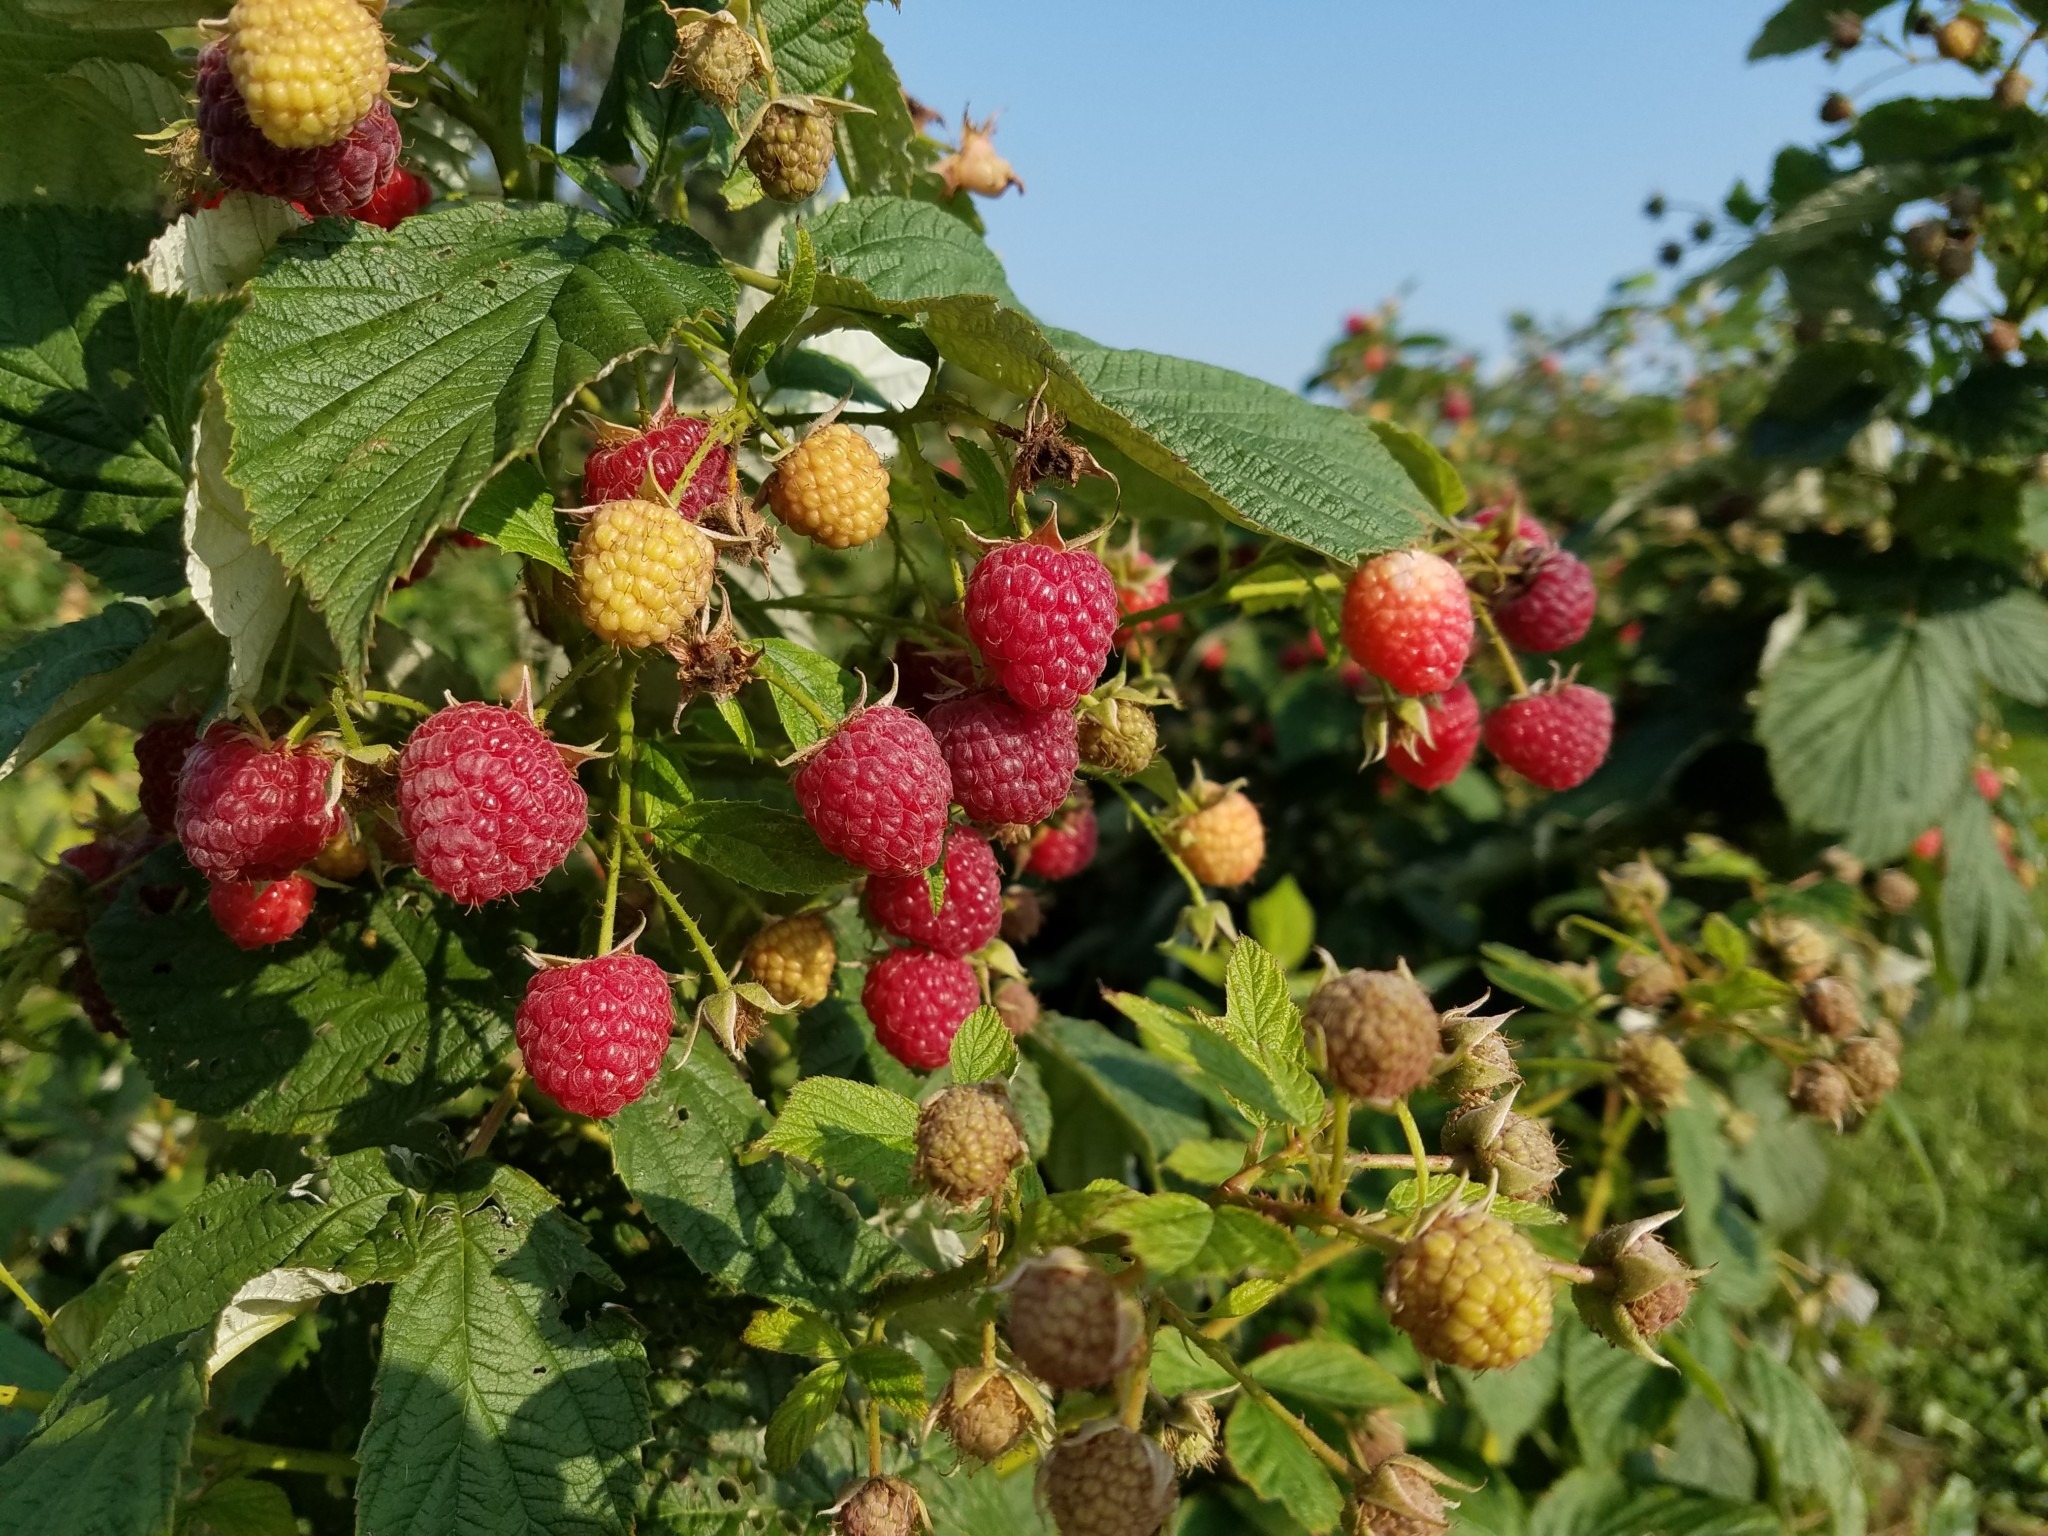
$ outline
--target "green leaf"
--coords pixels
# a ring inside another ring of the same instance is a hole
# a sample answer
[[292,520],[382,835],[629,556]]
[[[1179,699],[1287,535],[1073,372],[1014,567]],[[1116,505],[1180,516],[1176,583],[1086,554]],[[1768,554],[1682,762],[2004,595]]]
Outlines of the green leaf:
[[1559,967],[1511,946],[1497,943],[1480,945],[1481,969],[1490,983],[1545,1011],[1570,1016],[1583,1011],[1591,1000],[1578,985],[1567,979]]
[[951,1044],[949,1059],[955,1083],[973,1083],[994,1080],[1007,1080],[1016,1070],[1019,1058],[1014,1038],[994,1008],[983,1004],[962,1023]]
[[208,1488],[195,1502],[180,1507],[175,1536],[297,1536],[299,1526],[283,1488],[248,1477],[231,1477]]
[[1830,18],[1840,11],[1866,16],[1886,8],[1893,0],[1790,0],[1769,18],[1750,48],[1748,56],[1752,61],[1794,53],[1818,46],[1828,41],[1831,29]]
[[611,1121],[614,1154],[621,1178],[662,1230],[709,1277],[723,1287],[796,1306],[849,1310],[905,1262],[899,1250],[865,1222],[848,1199],[805,1170],[783,1159],[742,1164],[739,1154],[766,1131],[766,1114],[725,1056],[705,1049],[686,1054],[678,1044],[644,1096]]
[[871,1397],[914,1422],[922,1420],[928,1407],[925,1374],[916,1357],[906,1351],[884,1344],[872,1343],[861,1346],[853,1353],[849,1362],[855,1377]]
[[1937,194],[1943,186],[1945,173],[1938,168],[1911,164],[1865,167],[1829,181],[1781,213],[1766,231],[1697,282],[1739,287],[1812,252],[1872,230],[1888,230],[1897,208],[1912,200]]
[[1327,1337],[1283,1345],[1256,1357],[1246,1365],[1248,1375],[1278,1396],[1337,1410],[1352,1410],[1403,1405],[1415,1402],[1415,1393],[1384,1366],[1350,1345]]
[[1966,985],[1975,987],[2002,974],[2020,956],[2031,951],[2039,940],[2039,927],[2031,899],[2005,861],[2005,855],[1995,838],[1992,808],[1973,792],[1959,796],[1942,822],[1944,861],[1940,898],[1940,919],[1944,960],[1949,971]]
[[[250,1130],[327,1135],[339,1146],[394,1140],[412,1117],[469,1088],[497,1060],[510,1040],[519,936],[506,909],[461,914],[417,879],[396,883],[380,894],[356,890],[324,893],[322,933],[259,951],[240,951],[225,938],[207,911],[202,881],[169,849],[152,859],[93,928],[88,941],[102,984],[131,1029],[131,1046],[161,1092],[186,1108]],[[162,914],[141,903],[143,889],[183,888],[180,906]]]
[[584,1326],[571,1326],[561,1306],[579,1276],[615,1287],[616,1277],[584,1247],[583,1234],[532,1181],[500,1171],[489,1202],[436,1210],[423,1233],[418,1266],[395,1287],[385,1325],[373,1405],[359,1454],[359,1526],[366,1536],[434,1536],[452,1530],[528,1528],[625,1535],[634,1528],[640,1481],[639,1448],[651,1435],[644,1354],[635,1329],[617,1309],[599,1309]]
[[1195,1074],[1204,1088],[1223,1093],[1238,1110],[1264,1124],[1298,1123],[1285,1093],[1247,1047],[1227,1031],[1224,1021],[1193,1017],[1129,994],[1110,994],[1109,1001],[1137,1023],[1140,1038],[1149,1052],[1183,1070]]
[[853,1346],[836,1324],[825,1318],[788,1308],[780,1308],[755,1314],[743,1336],[746,1343],[755,1348],[828,1359],[842,1359],[852,1354]]
[[530,558],[565,574],[572,572],[555,511],[555,501],[534,461],[519,458],[491,477],[462,516],[462,528],[511,553]]
[[853,69],[857,46],[867,32],[862,0],[760,0],[757,10],[767,25],[777,79],[785,93],[837,96]]
[[1632,1449],[1657,1433],[1684,1391],[1682,1379],[1598,1338],[1572,1318],[1563,1318],[1558,1326],[1564,1334],[1562,1372],[1564,1400],[1582,1461],[1591,1465],[1615,1465]]
[[[1560,1225],[1564,1220],[1563,1214],[1548,1206],[1496,1196],[1489,1207],[1492,1214],[1515,1225],[1541,1226]],[[1457,1173],[1432,1174],[1424,1192],[1424,1202],[1433,1206],[1456,1196],[1461,1204],[1475,1204],[1485,1198],[1485,1188]],[[1409,1214],[1417,1208],[1417,1183],[1409,1177],[1397,1183],[1389,1190],[1384,1202],[1386,1211],[1396,1214]]]
[[1198,1185],[1210,1186],[1220,1184],[1238,1172],[1244,1164],[1247,1147],[1243,1141],[1225,1139],[1209,1139],[1187,1142],[1176,1148],[1163,1164],[1166,1169]]
[[1222,1024],[1230,1036],[1269,1077],[1285,1117],[1298,1125],[1311,1125],[1322,1116],[1325,1096],[1310,1072],[1300,1012],[1292,1000],[1287,979],[1274,957],[1254,939],[1240,939],[1232,949],[1226,972],[1226,1014]]
[[273,650],[291,614],[296,589],[279,558],[251,535],[246,501],[227,476],[231,437],[216,377],[209,375],[192,441],[193,479],[186,524],[187,570],[195,601],[229,645],[228,703],[233,706],[251,705],[267,673]]
[[1131,1255],[1159,1277],[1175,1273],[1192,1263],[1205,1247],[1211,1234],[1214,1214],[1209,1204],[1190,1195],[1168,1193],[1143,1196],[1117,1205],[1102,1216],[1099,1227],[1124,1235]]
[[662,848],[697,862],[742,885],[770,892],[811,895],[847,884],[860,872],[825,849],[810,826],[799,814],[749,801],[693,800],[672,809],[654,832]]
[[695,316],[731,314],[737,290],[704,240],[683,227],[623,228],[555,204],[525,208],[478,201],[416,216],[389,233],[329,220],[284,241],[252,288],[249,306],[223,351],[220,374],[236,438],[231,472],[248,497],[254,532],[275,547],[319,604],[346,663],[360,666],[378,605],[435,530],[455,525],[493,473],[528,452],[576,392],[622,358],[660,346]]
[[1469,503],[1469,493],[1456,469],[1429,438],[1397,422],[1373,420],[1369,424],[1374,434],[1385,446],[1438,513],[1446,517],[1455,517]]
[[767,1463],[774,1471],[787,1472],[794,1468],[833,1414],[842,1398],[848,1376],[846,1364],[828,1361],[798,1380],[773,1414],[766,1428],[765,1449]]
[[798,1081],[760,1145],[857,1180],[883,1199],[909,1194],[919,1108],[902,1094],[868,1084],[831,1077],[811,1077]]
[[116,603],[96,615],[35,632],[0,658],[0,776],[30,760],[18,751],[35,726],[53,713],[84,681],[112,673],[138,651],[154,630],[155,618],[143,604]]
[[1313,1534],[1334,1530],[1343,1511],[1343,1498],[1330,1474],[1291,1427],[1262,1404],[1247,1396],[1240,1398],[1231,1411],[1224,1438],[1231,1467],[1260,1497],[1278,1502]]
[[1539,1353],[1510,1370],[1479,1372],[1457,1370],[1453,1373],[1462,1385],[1464,1398],[1486,1430],[1481,1452],[1489,1463],[1502,1466],[1512,1459],[1521,1440],[1540,1423],[1559,1394],[1564,1329],[1554,1327]]
[[1291,874],[1283,877],[1268,890],[1247,904],[1252,937],[1270,953],[1282,971],[1293,971],[1306,961],[1314,945],[1315,919],[1314,909]]
[[865,29],[855,43],[849,79],[853,101],[871,109],[866,113],[850,114],[839,119],[837,164],[851,194],[856,197],[881,195],[908,196],[923,156],[918,152],[919,131],[907,108],[897,72],[880,43]]
[[618,42],[604,87],[588,127],[571,148],[572,156],[615,165],[630,163],[637,149],[643,164],[652,164],[671,135],[689,123],[692,107],[690,93],[680,85],[661,88],[654,83],[664,78],[676,47],[676,26],[660,0],[626,0],[620,20]]
[[1749,936],[1723,913],[1711,913],[1702,921],[1700,937],[1702,948],[1725,969],[1732,972],[1746,969],[1750,963],[1751,947]]
[[1968,652],[1975,669],[1991,687],[2033,705],[2048,705],[2048,602],[2031,590],[2017,589],[1942,618]]
[[818,741],[825,732],[819,718],[835,723],[844,718],[860,696],[860,681],[818,652],[779,637],[765,637],[754,642],[762,652],[755,671],[769,682],[775,711],[792,745],[800,750]]
[[1830,1512],[1832,1536],[1862,1536],[1867,1528],[1867,1508],[1851,1449],[1820,1400],[1798,1375],[1760,1346],[1746,1351],[1744,1377],[1747,1393],[1742,1410],[1765,1462],[1772,1487],[1781,1495],[1817,1497]]
[[734,380],[751,379],[778,348],[794,334],[809,310],[816,283],[817,270],[814,246],[808,230],[798,223],[790,238],[790,253],[781,275],[781,286],[745,324],[730,352]]
[[1214,1209],[1214,1220],[1205,1245],[1191,1266],[1199,1274],[1225,1276],[1251,1271],[1283,1276],[1292,1273],[1301,1260],[1300,1245],[1289,1230],[1254,1212],[1237,1207],[1221,1206]]
[[[0,285],[8,294],[8,324],[0,339],[0,506],[37,531],[60,553],[120,590],[152,597],[183,586],[179,531],[186,491],[182,456],[154,415],[144,384],[126,278],[128,264],[143,255],[157,224],[153,217],[47,207],[0,209]],[[5,28],[5,13],[0,11],[0,56],[19,63]],[[19,164],[20,140],[10,139],[9,164]],[[0,101],[18,103],[2,83]]]
[[1047,1012],[1026,1041],[1050,1080],[1056,1072],[1067,1074],[1112,1113],[1128,1133],[1133,1149],[1151,1178],[1157,1179],[1158,1160],[1187,1140],[1208,1137],[1210,1127],[1203,1098],[1167,1065],[1095,1023]]

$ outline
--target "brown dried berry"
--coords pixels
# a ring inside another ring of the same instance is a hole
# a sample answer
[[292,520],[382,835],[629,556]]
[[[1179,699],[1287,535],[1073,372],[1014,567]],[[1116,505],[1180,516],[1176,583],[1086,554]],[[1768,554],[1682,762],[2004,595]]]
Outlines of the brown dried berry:
[[1897,1088],[1901,1078],[1900,1062],[1893,1049],[1880,1039],[1866,1037],[1848,1041],[1837,1054],[1836,1063],[1859,1104],[1866,1111],[1870,1110]]
[[1129,1363],[1142,1339],[1142,1316],[1134,1302],[1078,1250],[1060,1247],[1019,1267],[1009,1285],[1008,1337],[1016,1355],[1032,1373],[1050,1385],[1063,1390],[1096,1387],[1107,1382]]
[[996,1367],[964,1367],[954,1372],[934,1414],[933,1420],[963,1455],[989,1463],[1005,1455],[1028,1435],[1041,1416],[1035,1390]]
[[1037,998],[1027,983],[1011,977],[995,988],[992,1001],[1005,1026],[1013,1037],[1021,1037],[1030,1033],[1035,1027],[1040,1016],[1040,1006]]
[[1302,1020],[1311,1048],[1319,1050],[1330,1080],[1337,1088],[1365,1104],[1388,1105],[1407,1096],[1428,1082],[1435,1068],[1440,1040],[1440,1016],[1428,996],[1404,967],[1393,971],[1352,970],[1323,981],[1303,1009]]
[[1793,1074],[1789,1095],[1793,1108],[1800,1113],[1822,1121],[1840,1130],[1855,1108],[1855,1096],[1848,1079],[1834,1063],[1822,1060],[1813,1060],[1802,1064]]
[[914,1487],[903,1479],[891,1477],[872,1477],[860,1484],[838,1507],[835,1529],[842,1536],[914,1536],[915,1531],[930,1530],[930,1520],[922,1500]]
[[1834,1039],[1847,1039],[1863,1033],[1865,1025],[1862,1003],[1856,987],[1840,977],[1823,976],[1808,983],[1801,994],[1801,1008],[1805,1019],[1818,1033]]

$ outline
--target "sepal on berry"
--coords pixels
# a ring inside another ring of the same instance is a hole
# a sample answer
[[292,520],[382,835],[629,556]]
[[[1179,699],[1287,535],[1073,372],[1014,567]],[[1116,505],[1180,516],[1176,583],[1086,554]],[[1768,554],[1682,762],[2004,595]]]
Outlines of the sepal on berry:
[[1473,1105],[1453,1115],[1444,1125],[1443,1144],[1465,1170],[1490,1181],[1500,1194],[1512,1199],[1542,1200],[1549,1197],[1564,1166],[1552,1133],[1539,1122],[1512,1112],[1518,1087],[1492,1103]]
[[764,1030],[768,1016],[793,1014],[802,1010],[800,1004],[780,1002],[761,982],[746,981],[713,992],[698,1003],[692,1029],[708,1029],[735,1061],[743,1060],[747,1049]]
[[925,1420],[924,1433],[928,1436],[935,1427],[945,1433],[963,1456],[985,1463],[995,1461],[1028,1439],[1042,1434],[1053,1422],[1052,1409],[1036,1385],[1023,1375],[995,1365],[961,1367],[953,1372],[946,1389]]
[[1437,1091],[1459,1099],[1487,1098],[1523,1082],[1501,1028],[1519,1009],[1484,1017],[1476,1011],[1487,1003],[1490,993],[1470,1005],[1444,1013],[1441,1020],[1442,1048],[1446,1058],[1433,1081]]
[[1573,1301],[1585,1323],[1603,1339],[1660,1367],[1672,1368],[1672,1363],[1656,1350],[1653,1340],[1682,1318],[1694,1287],[1707,1271],[1689,1267],[1656,1233],[1681,1214],[1674,1210],[1604,1229],[1590,1240],[1581,1257],[1581,1264],[1596,1271],[1596,1278],[1573,1285]]

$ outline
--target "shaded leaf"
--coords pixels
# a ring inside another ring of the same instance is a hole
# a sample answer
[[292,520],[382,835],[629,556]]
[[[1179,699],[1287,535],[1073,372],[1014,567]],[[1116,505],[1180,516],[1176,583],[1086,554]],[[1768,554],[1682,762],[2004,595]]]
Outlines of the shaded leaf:
[[919,1108],[904,1096],[877,1086],[831,1077],[809,1077],[798,1081],[760,1145],[855,1179],[883,1198],[909,1194]]

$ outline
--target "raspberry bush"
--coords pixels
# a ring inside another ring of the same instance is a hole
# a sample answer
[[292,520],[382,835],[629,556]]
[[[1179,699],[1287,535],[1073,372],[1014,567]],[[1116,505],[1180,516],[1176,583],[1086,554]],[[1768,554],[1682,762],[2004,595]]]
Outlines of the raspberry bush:
[[[2038,745],[2048,688],[2034,295],[2048,294],[2038,123],[2006,12],[1786,6],[1758,51],[1895,45],[1966,94],[1827,106],[1833,136],[1700,221],[1698,271],[1485,371],[1385,310],[1352,318],[1306,399],[1197,362],[1110,349],[1036,321],[981,238],[975,201],[1021,183],[980,123],[949,132],[906,97],[857,0],[738,0],[717,10],[243,0],[218,24],[169,6],[30,8],[79,138],[0,219],[0,497],[27,576],[7,588],[0,806],[32,835],[1,851],[0,1527],[65,1536],[832,1531],[1090,1533],[1949,1531],[2043,1512],[2041,1460],[1912,1459],[1837,1426],[1882,1421],[1834,1350],[1857,1291],[1819,1223],[1837,1136],[1942,1192],[1910,1113],[1916,1044],[2032,948]],[[125,79],[118,133],[73,109],[106,78]]]

